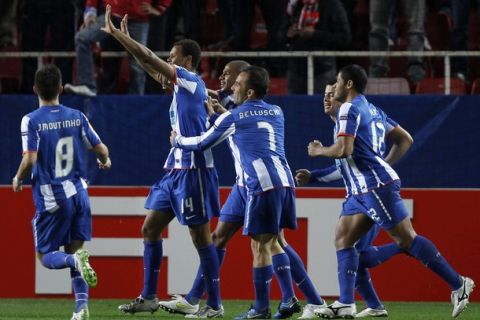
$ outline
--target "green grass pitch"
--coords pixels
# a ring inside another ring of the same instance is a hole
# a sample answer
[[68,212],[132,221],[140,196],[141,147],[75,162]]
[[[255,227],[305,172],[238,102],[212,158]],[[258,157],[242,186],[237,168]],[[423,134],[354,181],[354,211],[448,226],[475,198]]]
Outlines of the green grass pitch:
[[[20,319],[24,320],[37,319],[61,320],[70,319],[73,306],[73,301],[69,299],[0,299],[0,320]],[[452,306],[448,303],[422,303],[400,302],[386,302],[385,304],[389,313],[388,319],[395,320],[412,320],[451,319]],[[120,313],[117,309],[118,304],[128,302],[125,300],[91,300],[89,304],[91,317],[92,320],[125,319],[183,319],[182,315],[170,314],[162,310],[152,314],[139,313],[133,316]],[[245,311],[250,305],[249,301],[228,300],[223,302],[225,309],[225,319],[233,319],[233,317]],[[480,303],[471,303],[466,310],[457,319],[466,319],[476,320],[480,319]],[[273,312],[278,302],[274,301],[272,305]],[[358,307],[359,312],[363,307],[360,303]],[[294,319],[300,315],[296,314],[293,318]]]

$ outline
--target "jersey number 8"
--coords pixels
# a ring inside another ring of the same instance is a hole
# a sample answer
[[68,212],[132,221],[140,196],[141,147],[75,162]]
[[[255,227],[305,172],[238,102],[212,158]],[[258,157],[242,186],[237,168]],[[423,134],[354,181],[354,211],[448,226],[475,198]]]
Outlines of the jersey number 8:
[[73,137],[69,137],[65,137],[60,139],[59,140],[56,147],[55,174],[55,178],[59,178],[67,176],[71,171],[73,167],[74,152],[73,143]]

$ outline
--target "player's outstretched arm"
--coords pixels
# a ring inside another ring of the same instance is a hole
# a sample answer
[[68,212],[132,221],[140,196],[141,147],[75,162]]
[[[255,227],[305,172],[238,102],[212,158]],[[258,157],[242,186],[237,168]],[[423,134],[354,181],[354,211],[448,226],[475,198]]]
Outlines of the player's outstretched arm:
[[220,143],[235,132],[235,128],[234,123],[233,116],[229,111],[223,114],[216,120],[214,125],[206,132],[200,136],[190,137],[185,137],[173,132],[170,138],[172,146],[188,150],[205,150],[213,147]]
[[413,143],[413,139],[411,135],[404,129],[399,125],[389,132],[387,136],[387,140],[392,143],[392,145],[389,152],[385,158],[385,160],[388,164],[392,165],[402,158],[405,154],[410,148]]
[[23,181],[30,173],[37,160],[37,152],[25,152],[23,156],[15,177],[12,180],[12,189],[14,192],[18,192],[22,190],[22,185]]
[[105,15],[105,25],[102,30],[111,35],[121,43],[129,53],[131,53],[140,64],[144,70],[148,72],[153,78],[159,82],[163,82],[162,76],[169,80],[173,80],[175,76],[174,68],[165,61],[156,56],[150,49],[131,38],[128,34],[127,23],[127,15],[122,20],[121,27],[122,31],[114,26],[111,20],[111,6],[107,4]]
[[98,144],[92,148],[92,151],[95,152],[99,166],[100,169],[110,169],[111,167],[111,161],[109,157],[109,151],[106,145],[102,143]]

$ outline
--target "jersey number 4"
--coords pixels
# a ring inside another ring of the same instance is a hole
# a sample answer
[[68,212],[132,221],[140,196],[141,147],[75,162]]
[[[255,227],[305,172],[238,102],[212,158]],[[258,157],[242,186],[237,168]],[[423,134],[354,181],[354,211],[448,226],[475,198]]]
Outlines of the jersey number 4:
[[71,171],[73,167],[74,153],[73,141],[73,137],[64,137],[59,140],[56,147],[55,173],[55,177],[59,178],[67,176]]

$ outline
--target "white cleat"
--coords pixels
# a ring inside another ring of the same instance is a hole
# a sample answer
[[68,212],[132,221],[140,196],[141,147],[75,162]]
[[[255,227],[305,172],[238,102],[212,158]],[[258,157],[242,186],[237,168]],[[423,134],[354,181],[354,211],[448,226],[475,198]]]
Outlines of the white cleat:
[[98,281],[96,273],[89,263],[89,255],[86,249],[79,249],[73,255],[75,262],[76,269],[80,272],[81,276],[87,284],[88,286],[93,288],[97,286]]
[[89,311],[87,306],[84,306],[78,313],[74,312],[71,318],[71,320],[89,320]]
[[79,95],[91,97],[95,97],[96,96],[96,92],[95,92],[85,85],[74,85],[67,83],[64,87],[64,91],[67,93],[71,93]]
[[452,317],[456,318],[458,316],[465,310],[469,302],[469,297],[475,286],[474,281],[470,278],[466,277],[462,277],[462,285],[458,290],[452,291],[451,296],[451,301],[453,305]]
[[302,314],[298,319],[314,319],[318,318],[316,314],[314,312],[315,309],[325,308],[328,307],[327,303],[324,301],[323,305],[307,304],[304,306]]
[[388,317],[388,313],[386,309],[377,309],[367,308],[356,314],[355,318],[374,317]]
[[190,314],[194,314],[198,312],[199,310],[199,304],[191,304],[182,296],[178,294],[174,294],[171,300],[167,301],[159,301],[159,307],[166,311],[170,312],[171,313]]
[[217,310],[216,310],[211,307],[207,305],[205,305],[196,312],[196,313],[192,314],[188,314],[184,317],[187,318],[223,318],[224,314],[224,309],[222,305],[221,304]]
[[144,299],[141,295],[131,302],[126,304],[121,305],[117,308],[122,312],[125,313],[134,314],[138,312],[149,312],[153,314],[153,313],[157,311],[159,307],[157,298],[151,299]]
[[344,304],[337,301],[326,307],[322,307],[314,310],[314,312],[318,317],[328,319],[339,319],[337,318],[346,319],[351,319],[355,318],[356,312],[356,307],[355,303],[351,304]]

